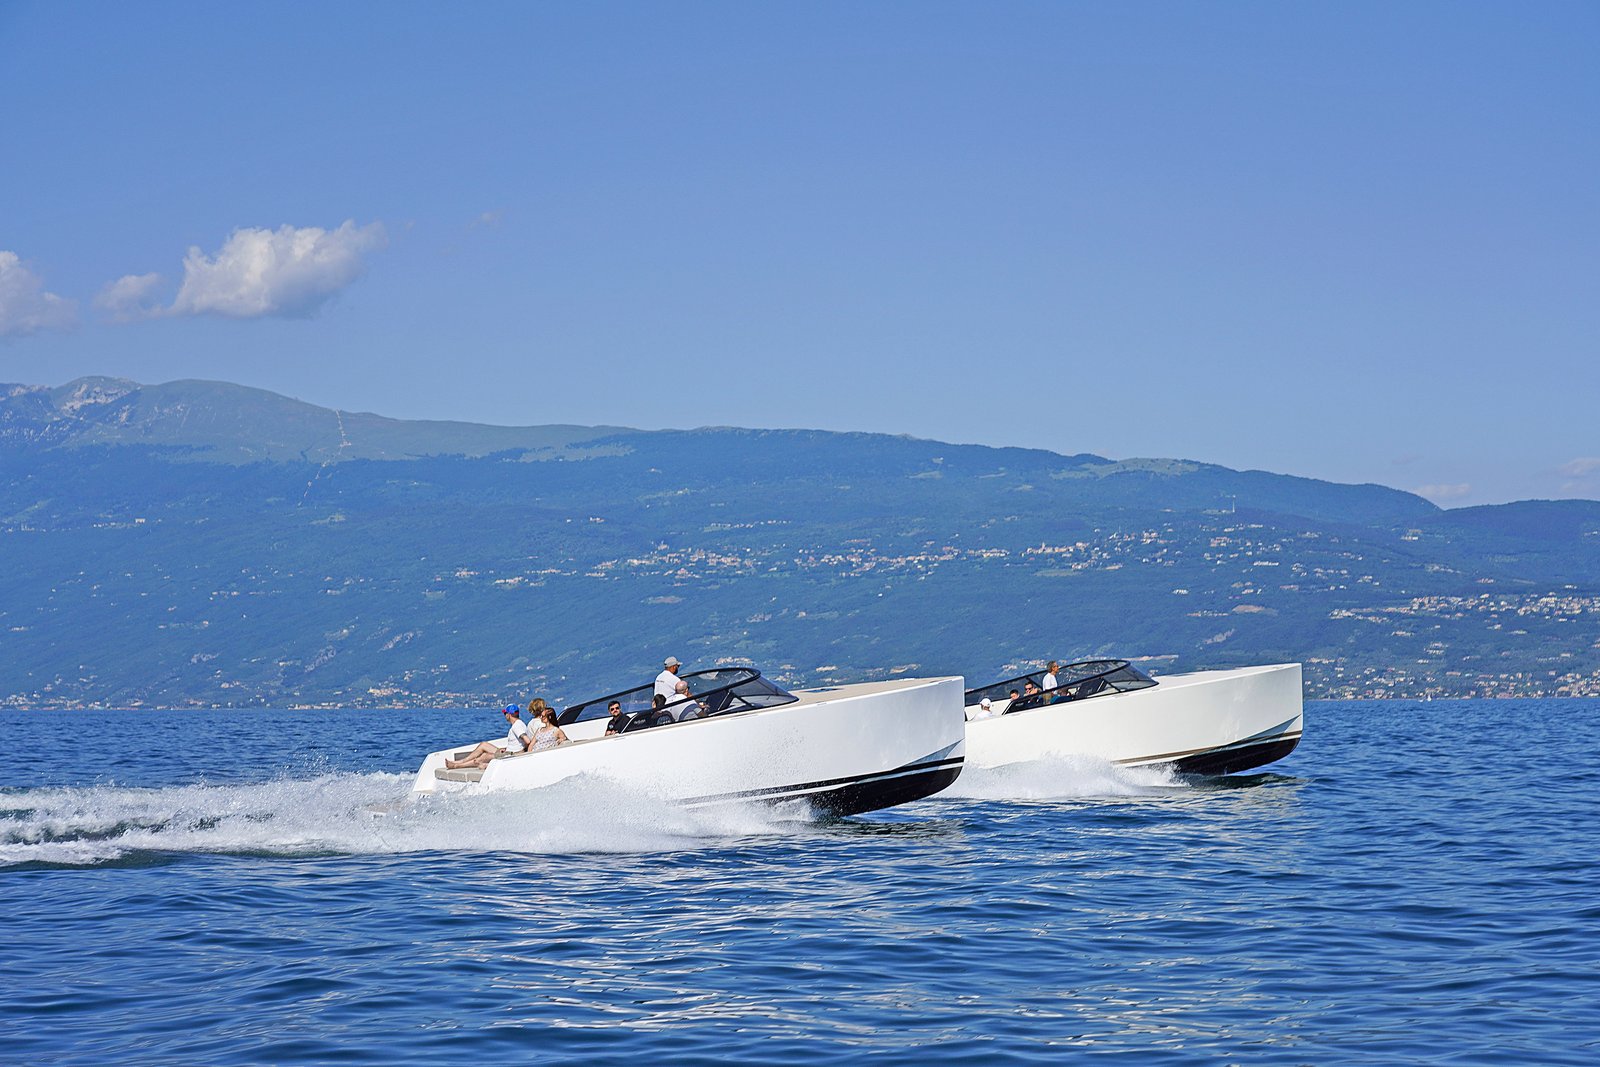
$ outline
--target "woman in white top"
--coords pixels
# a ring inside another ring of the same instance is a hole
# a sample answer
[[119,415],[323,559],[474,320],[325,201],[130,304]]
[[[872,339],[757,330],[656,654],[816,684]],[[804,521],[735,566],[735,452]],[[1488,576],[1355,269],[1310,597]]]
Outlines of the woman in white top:
[[539,712],[541,725],[533,731],[530,751],[537,752],[546,750],[567,742],[569,739],[556,723],[556,711],[545,705]]

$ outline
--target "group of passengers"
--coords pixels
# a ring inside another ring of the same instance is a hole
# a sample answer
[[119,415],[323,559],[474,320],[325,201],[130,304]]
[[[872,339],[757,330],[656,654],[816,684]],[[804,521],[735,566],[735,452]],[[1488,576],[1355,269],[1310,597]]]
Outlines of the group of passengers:
[[[663,671],[655,678],[652,700],[652,714],[658,719],[664,714],[669,721],[682,721],[692,718],[704,717],[708,710],[697,701],[693,701],[687,681],[678,677],[680,664],[676,657],[668,656],[664,662]],[[668,703],[675,705],[669,713],[663,709]]]
[[682,665],[674,655],[664,659],[663,668],[654,681],[650,708],[632,715],[623,714],[619,700],[612,700],[608,706],[608,721],[605,735],[618,734],[631,727],[637,729],[703,717],[708,713],[707,709],[692,697],[687,681],[677,677]]
[[[528,702],[529,720],[539,724],[532,729],[520,719],[521,709],[515,704],[506,706],[502,712],[509,724],[505,744],[483,741],[462,758],[445,760],[446,769],[485,768],[495,758],[545,750],[568,742],[569,738],[557,723],[557,712],[542,698],[534,698]],[[677,677],[682,665],[675,656],[668,656],[654,683],[651,708],[633,715],[624,714],[620,700],[612,699],[608,705],[608,721],[604,732],[606,736],[618,734],[636,723],[640,728],[706,716],[709,710],[692,698],[687,682]]]
[[501,756],[542,751],[566,742],[568,738],[556,722],[557,712],[542,698],[533,698],[528,705],[530,721],[539,724],[532,729],[520,719],[521,709],[515,704],[506,706],[502,712],[508,724],[508,731],[504,745],[483,741],[462,759],[446,759],[445,765],[449,769],[485,768],[490,761]]
[[1059,661],[1050,660],[1038,685],[1030,678],[1026,680],[1021,691],[1015,688],[1010,690],[1007,699],[997,705],[987,696],[983,697],[974,711],[968,711],[969,722],[1003,715],[1020,699],[1037,696],[1042,693],[1051,694],[1042,700],[1029,703],[1028,708],[1046,705],[1055,701],[1058,686],[1057,673],[1059,669]]

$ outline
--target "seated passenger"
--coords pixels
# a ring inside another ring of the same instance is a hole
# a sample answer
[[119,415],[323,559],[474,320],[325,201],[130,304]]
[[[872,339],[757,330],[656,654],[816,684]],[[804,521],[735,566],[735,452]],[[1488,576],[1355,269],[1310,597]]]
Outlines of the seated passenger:
[[631,717],[621,714],[621,703],[617,700],[611,700],[608,705],[608,712],[609,718],[604,733],[608,736],[617,734],[624,731]]
[[633,731],[673,722],[673,713],[665,708],[667,701],[666,696],[660,693],[653,694],[651,708],[634,716],[629,725]]
[[687,681],[679,680],[676,685],[674,700],[687,700],[688,703],[674,707],[677,717],[677,721],[686,721],[692,719],[705,717],[707,710],[701,703],[692,700]]
[[492,759],[502,755],[517,754],[528,750],[531,743],[531,736],[527,727],[520,719],[520,708],[516,705],[509,705],[502,711],[509,725],[506,746],[501,746],[488,742],[481,742],[463,759],[446,759],[446,769],[485,768]]
[[969,721],[976,721],[993,717],[994,713],[991,699],[985,696],[981,700],[976,710],[970,714]]
[[545,706],[540,711],[540,727],[533,731],[529,750],[535,752],[543,751],[565,743],[570,740],[556,723],[557,714],[555,709]]

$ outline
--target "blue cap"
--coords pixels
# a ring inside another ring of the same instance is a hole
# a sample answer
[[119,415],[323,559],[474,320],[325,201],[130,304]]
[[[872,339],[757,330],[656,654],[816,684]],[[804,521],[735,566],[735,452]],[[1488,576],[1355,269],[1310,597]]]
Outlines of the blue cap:
[[504,714],[520,714],[520,706],[513,704],[505,707],[503,711]]

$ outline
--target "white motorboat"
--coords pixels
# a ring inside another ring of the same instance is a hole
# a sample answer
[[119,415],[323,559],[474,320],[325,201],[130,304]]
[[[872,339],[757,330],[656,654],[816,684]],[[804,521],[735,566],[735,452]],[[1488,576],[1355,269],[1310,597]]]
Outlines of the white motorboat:
[[[475,746],[459,746],[428,754],[417,773],[413,795],[456,790],[532,789],[582,774],[614,779],[691,806],[741,801],[807,801],[815,810],[834,815],[854,814],[920,799],[943,789],[959,776],[964,756],[963,678],[955,677],[892,680],[787,692],[748,666],[683,674],[692,694],[652,713],[650,684],[567,707],[557,718],[569,742],[546,750],[496,757],[481,769],[446,770],[446,759]],[[626,723],[621,732],[607,736],[608,705],[619,701]]]
[[[1067,665],[1057,672],[1057,688],[1045,690],[1043,670],[967,691],[967,762],[974,767],[994,767],[1052,756],[1090,755],[1124,766],[1171,765],[1183,773],[1222,775],[1266,765],[1287,755],[1298,745],[1304,727],[1300,663],[1195,672],[1154,678],[1123,660],[1095,660]],[[986,716],[981,706],[985,697],[991,702]]]

